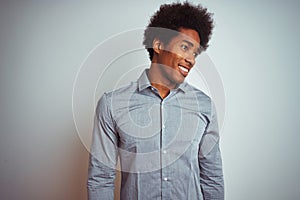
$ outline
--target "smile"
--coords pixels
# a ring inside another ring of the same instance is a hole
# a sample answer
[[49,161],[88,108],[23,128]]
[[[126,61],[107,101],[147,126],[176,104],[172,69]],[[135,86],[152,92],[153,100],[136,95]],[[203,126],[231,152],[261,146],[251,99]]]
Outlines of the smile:
[[188,75],[189,71],[189,69],[183,66],[179,65],[179,70],[181,74],[185,77]]

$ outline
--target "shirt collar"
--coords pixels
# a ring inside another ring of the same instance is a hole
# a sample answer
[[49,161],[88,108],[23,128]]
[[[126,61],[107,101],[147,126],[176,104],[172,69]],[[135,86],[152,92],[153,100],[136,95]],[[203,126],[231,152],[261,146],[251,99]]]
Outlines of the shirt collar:
[[138,87],[139,91],[141,91],[149,87],[151,87],[151,84],[148,78],[147,73],[149,69],[145,69],[141,75],[138,80]]
[[[151,84],[148,78],[148,75],[147,74],[149,69],[145,69],[141,75],[138,80],[138,87],[139,91],[141,91],[149,87],[151,87]],[[173,90],[178,90],[178,89],[184,92],[184,94],[187,90],[188,84],[185,82],[182,83],[176,88]]]
[[181,90],[185,93],[186,92],[188,88],[188,84],[185,82],[184,82],[180,84],[177,89]]

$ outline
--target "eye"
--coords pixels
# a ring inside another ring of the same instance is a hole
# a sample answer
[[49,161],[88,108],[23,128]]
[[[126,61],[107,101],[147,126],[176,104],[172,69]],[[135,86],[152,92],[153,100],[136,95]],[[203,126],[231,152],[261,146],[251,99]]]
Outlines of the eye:
[[194,51],[193,56],[196,58],[199,54],[200,53],[195,52]]
[[181,48],[185,51],[187,51],[189,47],[188,46],[183,44],[182,46],[181,44]]

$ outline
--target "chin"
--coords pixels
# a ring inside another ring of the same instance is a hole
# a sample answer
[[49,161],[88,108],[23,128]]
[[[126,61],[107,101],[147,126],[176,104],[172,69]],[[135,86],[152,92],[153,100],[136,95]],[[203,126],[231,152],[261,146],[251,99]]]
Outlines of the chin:
[[173,81],[170,81],[174,84],[178,85],[179,84],[183,83],[186,77],[182,76],[179,72],[177,74],[177,72],[173,74],[173,76],[169,77],[172,79],[168,79]]
[[179,84],[183,83],[186,77],[185,77],[180,74],[178,78],[177,77],[177,81]]
[[185,78],[179,78],[181,79],[177,79],[175,82],[176,84],[180,84],[184,82]]

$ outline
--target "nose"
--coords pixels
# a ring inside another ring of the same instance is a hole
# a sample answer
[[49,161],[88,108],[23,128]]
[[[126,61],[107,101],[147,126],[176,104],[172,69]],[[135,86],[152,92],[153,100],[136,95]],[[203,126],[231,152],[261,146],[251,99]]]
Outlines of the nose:
[[193,54],[190,53],[186,55],[185,60],[187,63],[190,63],[188,64],[192,67],[195,63],[195,58]]

